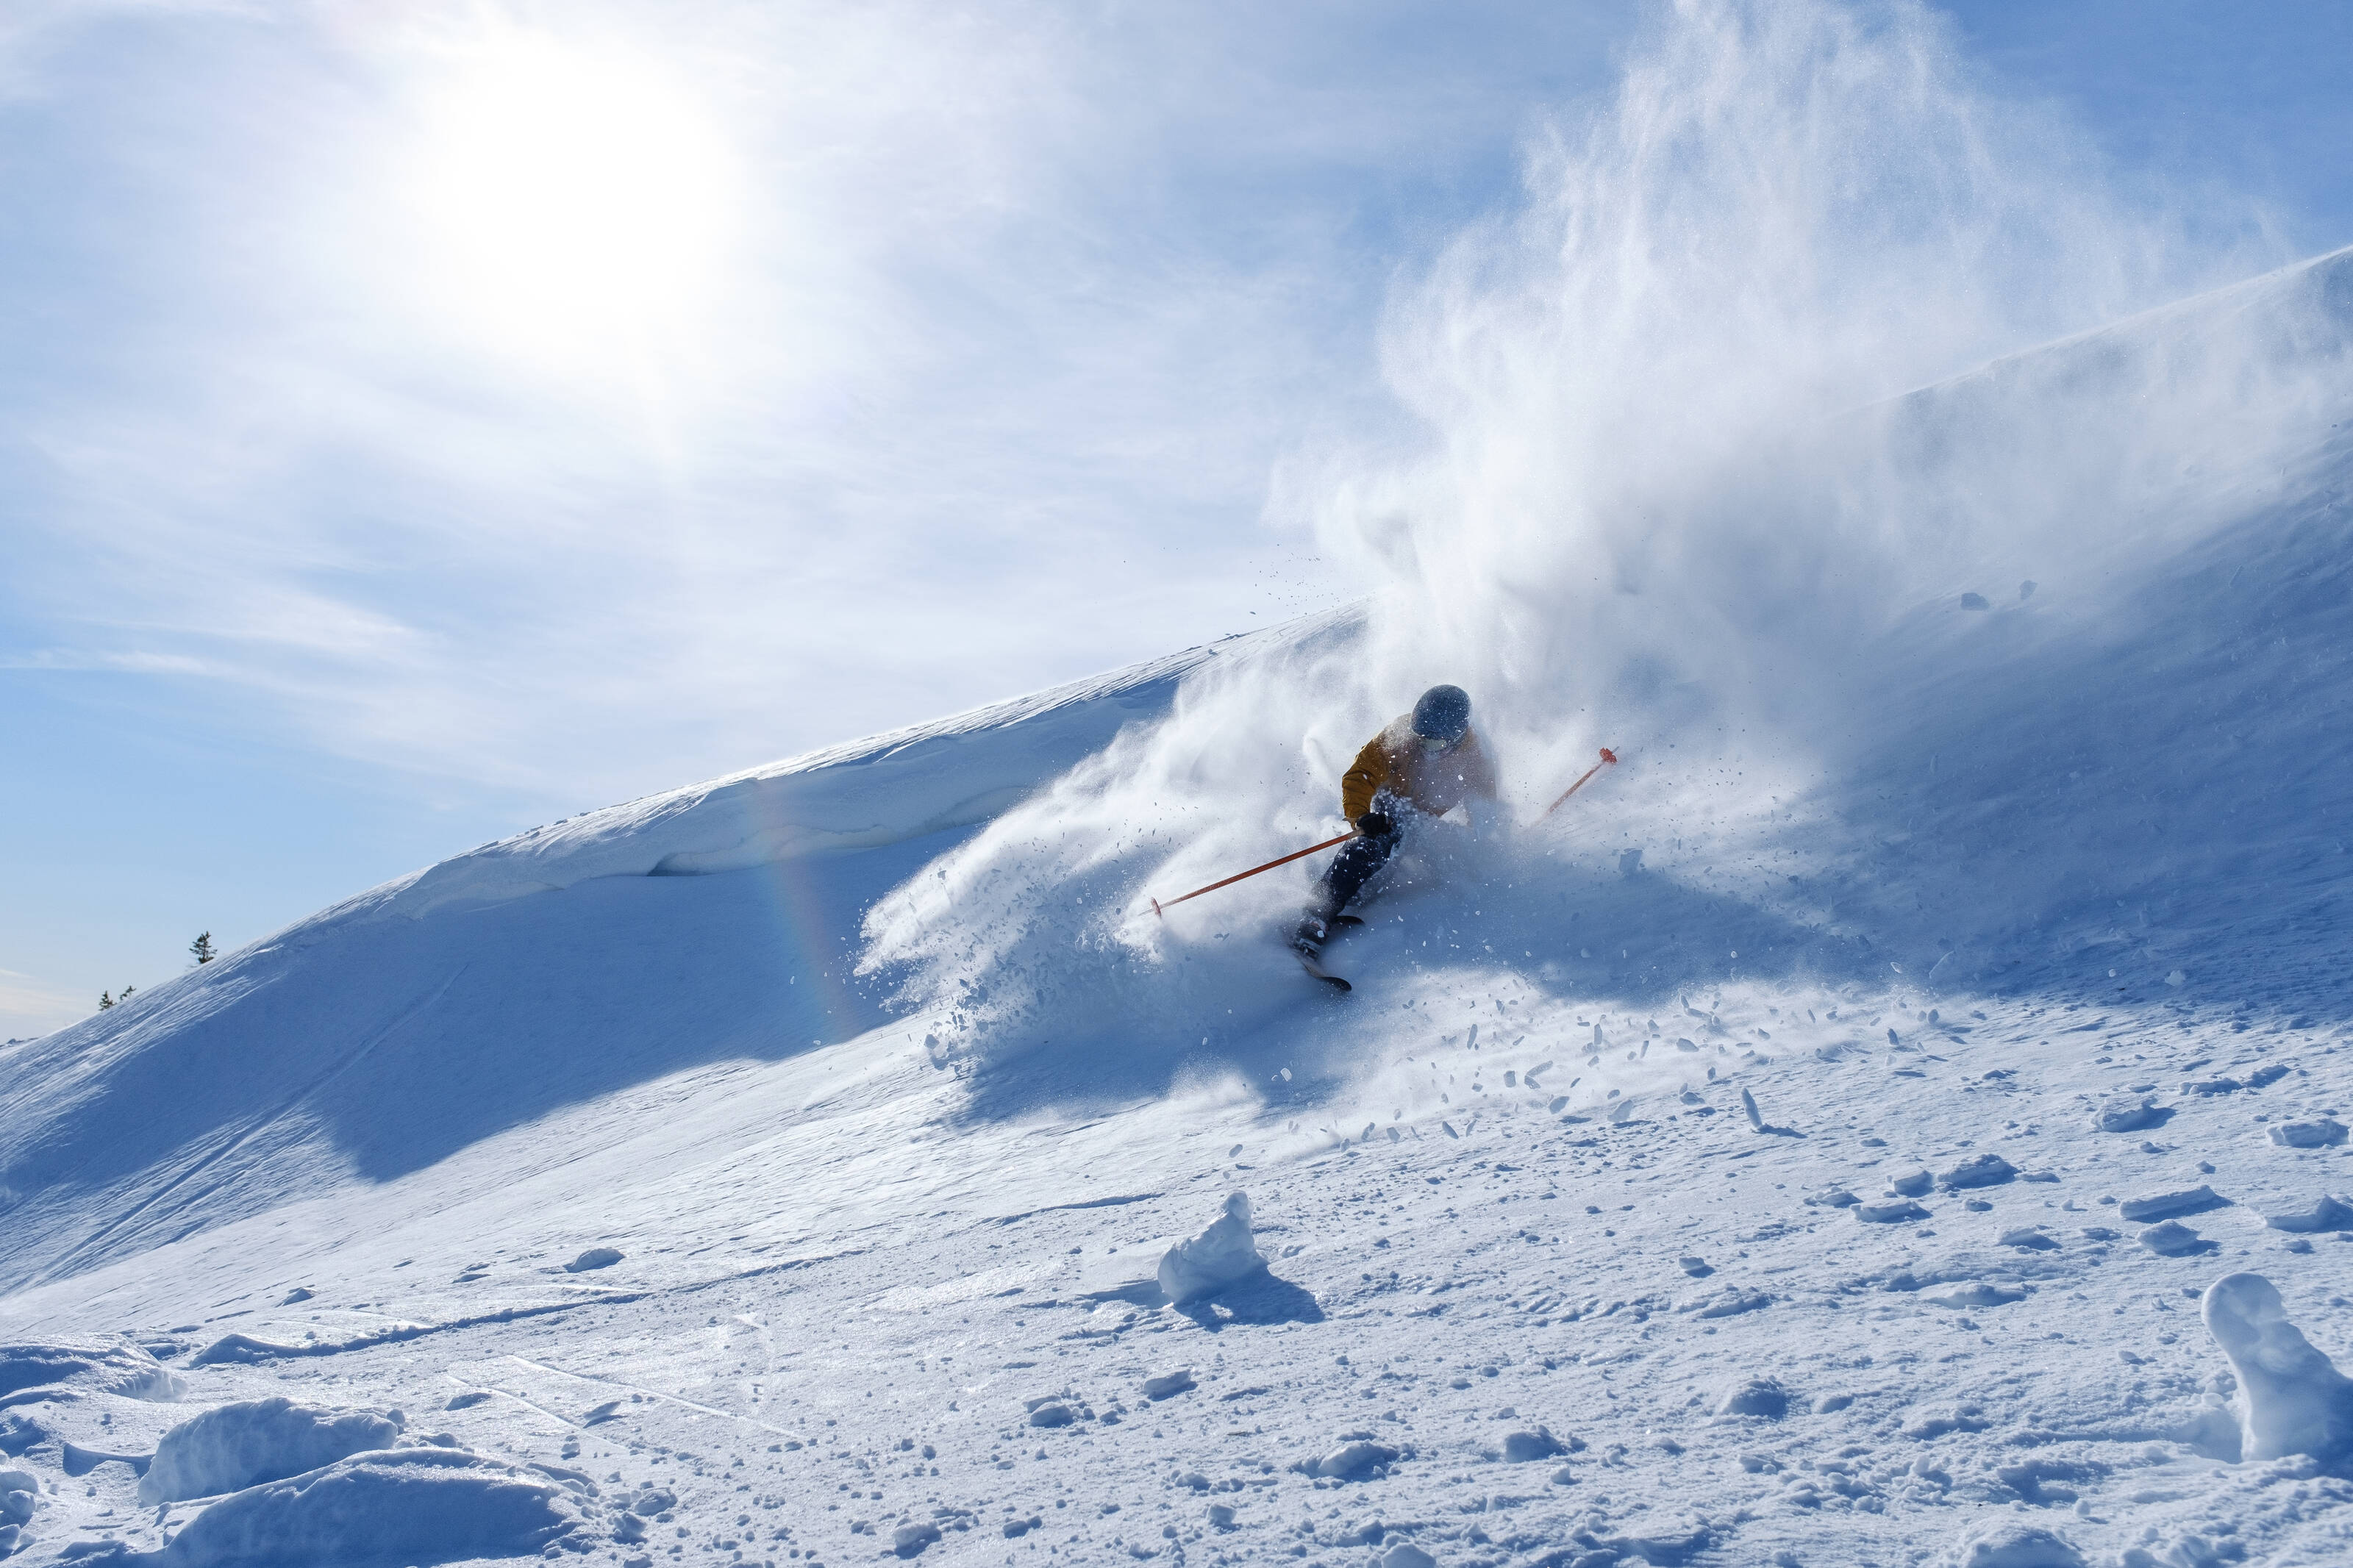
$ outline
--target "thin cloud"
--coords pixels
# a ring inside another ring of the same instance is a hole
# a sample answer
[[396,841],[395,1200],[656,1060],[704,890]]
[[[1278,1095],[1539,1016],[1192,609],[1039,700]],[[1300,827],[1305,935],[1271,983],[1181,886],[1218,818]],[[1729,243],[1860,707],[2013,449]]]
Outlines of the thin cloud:
[[[1260,517],[1267,471],[1287,446],[1366,397],[1368,332],[1393,251],[1366,243],[1355,181],[1377,166],[1430,175],[1507,149],[1511,115],[1463,121],[1464,74],[1417,77],[1400,58],[1352,80],[1317,76],[1334,17],[1282,24],[1237,7],[1195,18],[1079,16],[1045,5],[955,16],[923,6],[586,5],[533,18],[469,5],[55,7],[55,24],[111,17],[110,71],[51,82],[18,132],[141,220],[134,233],[51,220],[10,281],[87,330],[24,342],[0,394],[16,439],[0,457],[15,492],[16,668],[138,669],[177,684],[174,700],[252,704],[325,751],[454,779],[621,795],[1032,687],[1354,591]],[[497,134],[496,72],[514,58],[560,111],[574,61],[595,89],[638,96],[681,146],[719,148],[741,189],[728,254],[696,260],[695,298],[652,336],[583,295],[576,331],[497,332],[419,284],[449,236],[412,211],[418,164],[450,92]]]

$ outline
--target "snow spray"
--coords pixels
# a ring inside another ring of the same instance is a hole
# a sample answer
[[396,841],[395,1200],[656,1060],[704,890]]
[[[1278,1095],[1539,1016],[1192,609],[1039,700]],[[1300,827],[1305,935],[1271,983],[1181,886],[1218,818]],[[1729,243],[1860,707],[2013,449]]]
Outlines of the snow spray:
[[[1526,149],[1523,201],[1463,232],[1398,291],[1378,333],[1390,422],[1290,460],[1275,477],[1271,511],[1365,574],[1366,607],[1293,640],[1240,647],[1189,676],[1164,722],[1131,731],[874,908],[868,964],[902,974],[909,1002],[956,1002],[975,1035],[1097,1028],[1191,1047],[1225,1020],[1231,989],[1197,979],[1299,908],[1304,879],[1270,874],[1158,921],[1144,905],[1147,886],[1187,887],[1335,831],[1339,775],[1358,746],[1438,680],[1465,686],[1525,822],[1609,731],[1641,741],[1651,767],[1587,866],[1541,831],[1483,866],[1487,885],[1623,876],[1704,882],[1712,896],[1763,903],[1821,858],[1800,830],[1836,820],[1820,792],[1853,773],[1866,743],[1907,742],[1947,684],[2033,643],[2118,614],[2134,575],[2220,525],[2232,494],[2326,419],[2319,379],[2342,372],[2344,331],[2277,289],[2265,312],[2215,301],[2127,319],[2284,258],[2184,236],[2257,232],[2232,212],[2189,212],[2112,189],[2087,139],[2047,110],[1999,96],[1959,58],[1951,25],[1921,5],[1683,0],[1662,8],[1608,102],[1565,112]],[[1565,926],[1512,931],[1510,953],[1579,951]],[[1043,999],[1084,969],[1092,1023]],[[1982,612],[2009,629],[1964,646],[1956,617]],[[1568,921],[1577,904],[1532,900],[1515,919]]]

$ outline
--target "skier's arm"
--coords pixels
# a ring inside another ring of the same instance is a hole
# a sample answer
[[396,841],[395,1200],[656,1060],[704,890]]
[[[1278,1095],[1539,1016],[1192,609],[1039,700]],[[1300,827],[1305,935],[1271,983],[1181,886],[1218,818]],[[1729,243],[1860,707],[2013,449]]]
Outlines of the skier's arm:
[[1352,823],[1368,812],[1375,795],[1390,779],[1390,769],[1388,756],[1378,736],[1361,749],[1352,767],[1344,774],[1342,796],[1343,815]]

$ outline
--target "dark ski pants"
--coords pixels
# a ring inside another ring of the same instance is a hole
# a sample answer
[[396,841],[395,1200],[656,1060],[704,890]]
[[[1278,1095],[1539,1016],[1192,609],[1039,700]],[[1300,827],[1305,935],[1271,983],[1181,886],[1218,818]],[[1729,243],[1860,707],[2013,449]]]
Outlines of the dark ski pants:
[[1389,832],[1376,836],[1359,836],[1345,844],[1321,881],[1322,895],[1314,912],[1326,921],[1343,911],[1372,877],[1380,870],[1402,842],[1403,833],[1394,825]]

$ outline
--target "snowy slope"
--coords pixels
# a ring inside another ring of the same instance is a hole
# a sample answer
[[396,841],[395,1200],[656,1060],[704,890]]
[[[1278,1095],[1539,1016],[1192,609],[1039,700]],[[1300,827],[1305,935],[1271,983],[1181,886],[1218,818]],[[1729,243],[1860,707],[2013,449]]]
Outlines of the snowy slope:
[[[0,1505],[19,1508],[27,1562],[161,1550],[161,1562],[484,1561],[537,1551],[627,1563],[1128,1560],[1421,1563],[2313,1563],[2353,1557],[2353,1455],[2263,1457],[2275,1409],[2242,1433],[2232,1377],[2296,1348],[2223,1291],[2220,1340],[2198,1315],[2219,1276],[2260,1272],[2317,1349],[2353,1367],[2348,855],[2348,279],[2343,254],[1862,412],[1833,437],[1905,466],[1907,489],[1973,474],[2056,406],[2104,407],[2158,360],[2231,353],[2323,399],[2275,441],[2218,427],[2212,445],[2261,460],[2169,476],[2124,443],[2104,461],[2154,518],[2131,557],[2026,574],[1960,558],[1776,738],[1725,739],[1704,695],[1661,681],[1541,746],[1517,714],[1500,721],[1524,818],[1604,741],[1628,757],[1559,817],[1491,847],[1439,834],[1334,958],[1360,985],[1343,1002],[1309,987],[1267,935],[1302,895],[1303,867],[1153,919],[1140,903],[1317,835],[1345,751],[1400,699],[1344,683],[1373,633],[1350,616],[1237,640],[1036,700],[554,825],[385,886],[73,1028],[0,1054]],[[1270,1272],[1188,1304],[1161,1296],[1158,1260],[1246,1190]]]
[[[678,1068],[740,1056],[768,1059],[863,1033],[882,1019],[871,991],[849,983],[858,911],[976,825],[1108,742],[1124,725],[1164,712],[1184,671],[1218,658],[1245,658],[1270,635],[1258,633],[944,721],[568,819],[482,847],[358,896],[69,1029],[10,1047],[0,1083],[0,1194],[11,1205],[0,1283],[66,1274],[353,1177],[375,1181],[420,1167],[499,1130]],[[1282,640],[1346,634],[1345,615],[1288,629]]]

